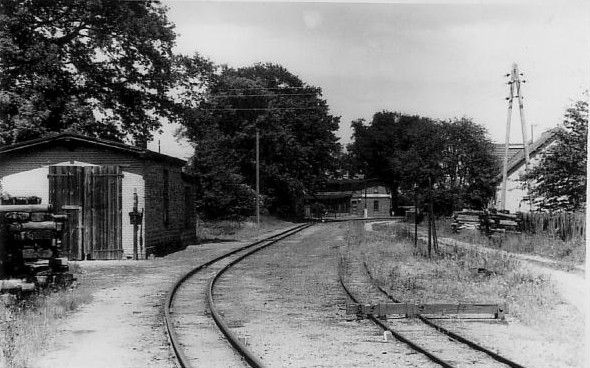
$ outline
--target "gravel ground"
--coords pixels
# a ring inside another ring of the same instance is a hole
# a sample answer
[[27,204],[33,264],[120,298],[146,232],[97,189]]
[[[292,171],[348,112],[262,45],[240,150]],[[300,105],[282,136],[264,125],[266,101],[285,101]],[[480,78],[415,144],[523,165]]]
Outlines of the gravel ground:
[[415,353],[402,344],[384,341],[383,333],[368,320],[357,321],[355,316],[346,315],[343,309],[347,301],[338,280],[338,273],[340,256],[338,248],[345,245],[343,224],[313,226],[300,234],[268,249],[242,262],[223,277],[221,284],[224,293],[218,296],[218,305],[237,334],[245,338],[251,350],[262,358],[264,363],[271,367],[425,367],[432,366],[426,359]]
[[[346,300],[338,282],[339,250],[344,244],[345,224],[324,224],[307,229],[304,233],[262,252],[241,264],[222,279],[219,302],[231,324],[247,342],[251,349],[271,366],[278,367],[392,367],[428,367],[430,363],[401,344],[384,340],[382,332],[366,320],[358,321],[343,310]],[[93,301],[60,323],[33,367],[107,367],[112,368],[159,367],[174,367],[163,322],[163,305],[166,293],[176,279],[211,255],[235,247],[239,243],[218,243],[190,247],[185,250],[160,259],[145,261],[112,261],[79,262],[83,273],[79,278],[82,283],[95,290]],[[564,346],[565,351],[546,352],[556,346],[543,342],[543,333],[528,332],[522,336],[517,330],[507,328],[505,337],[495,334],[485,339],[501,351],[511,348],[517,353],[531,356],[570,353]],[[561,305],[563,321],[556,320],[550,323],[577,323],[571,318],[585,318],[572,307],[576,301]],[[558,365],[538,359],[524,361],[541,362],[532,366],[580,366],[580,357],[575,352],[570,362]],[[568,288],[572,281],[566,281],[558,286],[573,295],[575,291]],[[546,354],[538,354],[541,348]]]
[[[82,272],[77,276],[80,286],[92,290],[93,299],[91,303],[84,305],[67,319],[58,323],[53,334],[32,367],[37,368],[105,368],[141,368],[146,367],[171,368],[176,367],[169,344],[163,320],[164,303],[168,291],[177,279],[194,267],[215,255],[237,247],[245,242],[225,242],[189,246],[184,250],[165,257],[142,261],[87,261],[77,262]],[[269,232],[260,234],[268,237]]]

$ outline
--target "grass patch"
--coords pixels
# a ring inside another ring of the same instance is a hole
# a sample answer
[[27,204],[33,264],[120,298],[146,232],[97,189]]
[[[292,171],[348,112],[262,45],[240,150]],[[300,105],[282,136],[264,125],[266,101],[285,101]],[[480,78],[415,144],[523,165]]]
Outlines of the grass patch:
[[395,298],[405,302],[422,303],[508,303],[510,307],[510,315],[529,325],[541,325],[546,318],[545,310],[549,307],[560,303],[560,298],[548,276],[539,276],[522,270],[520,260],[512,255],[494,251],[483,253],[458,247],[441,248],[441,253],[430,259],[426,256],[425,244],[420,243],[415,247],[413,239],[413,232],[402,226],[391,226],[387,227],[376,227],[377,231],[363,233],[364,240],[357,243],[365,263],[378,284],[392,294]]
[[74,287],[53,292],[45,291],[26,297],[18,299],[8,295],[3,295],[0,304],[0,367],[15,368],[29,367],[42,349],[47,338],[54,330],[59,320],[64,319],[81,305],[89,302],[92,298],[90,289],[86,287]]
[[256,218],[248,218],[243,221],[229,220],[205,221],[198,221],[196,233],[198,243],[231,241],[256,237],[261,233],[280,229],[294,224],[269,216],[261,216],[259,229],[256,223]]
[[[515,233],[497,233],[490,237],[485,236],[477,230],[473,230],[465,229],[458,233],[451,232],[451,219],[437,220],[437,232],[439,237],[451,238],[460,241],[502,250],[514,253],[537,255],[573,265],[580,265],[585,263],[586,245],[584,240],[580,238],[564,241],[558,237],[552,236],[547,233],[529,234],[523,233],[519,234]],[[426,227],[420,225],[419,229],[425,231]]]

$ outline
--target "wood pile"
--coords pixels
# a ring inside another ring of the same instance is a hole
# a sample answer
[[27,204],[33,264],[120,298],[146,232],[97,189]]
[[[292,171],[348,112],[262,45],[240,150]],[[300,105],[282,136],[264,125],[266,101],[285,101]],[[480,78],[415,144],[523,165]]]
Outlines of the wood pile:
[[478,211],[468,210],[464,210],[459,212],[454,213],[453,217],[452,228],[453,232],[458,232],[463,229],[478,229],[488,235],[489,235],[495,232],[523,232],[523,217],[522,213],[510,214],[510,213],[493,210]]

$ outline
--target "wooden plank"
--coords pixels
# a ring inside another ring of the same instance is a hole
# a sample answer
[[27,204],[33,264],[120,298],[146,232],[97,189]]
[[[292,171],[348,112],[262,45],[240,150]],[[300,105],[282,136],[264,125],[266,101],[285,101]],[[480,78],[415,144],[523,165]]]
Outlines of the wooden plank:
[[84,171],[84,208],[83,212],[84,232],[84,257],[88,259],[88,255],[92,256],[94,247],[94,237],[93,232],[94,228],[93,223],[93,202],[92,179],[92,173],[90,169]]
[[38,204],[36,205],[0,205],[0,212],[51,212],[53,207],[52,205],[48,204]]
[[347,314],[373,315],[382,316],[389,314],[412,316],[419,314],[430,315],[434,314],[439,315],[458,315],[462,314],[479,315],[493,315],[497,318],[502,318],[504,314],[508,314],[508,306],[505,304],[476,304],[466,303],[452,304],[448,303],[430,304],[394,303],[382,303],[373,305],[367,304],[351,304],[346,307]]

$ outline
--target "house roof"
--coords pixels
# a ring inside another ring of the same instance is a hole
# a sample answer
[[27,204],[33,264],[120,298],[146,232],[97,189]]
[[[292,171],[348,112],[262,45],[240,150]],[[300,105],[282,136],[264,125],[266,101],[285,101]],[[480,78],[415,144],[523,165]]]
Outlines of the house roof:
[[[493,154],[501,165],[503,163],[505,152],[505,144],[501,143],[493,143]],[[508,153],[508,161],[510,161],[515,155],[524,150],[523,145],[521,144],[509,144]]]
[[159,153],[143,148],[109,140],[86,136],[74,133],[60,133],[58,134],[52,134],[41,138],[25,141],[10,145],[0,147],[0,156],[7,153],[13,153],[18,151],[55,145],[55,144],[86,145],[100,147],[133,155],[142,158],[148,158],[160,161],[164,161],[184,166],[187,162],[179,158]]
[[327,192],[351,192],[355,191],[364,190],[366,186],[370,188],[376,186],[383,185],[378,179],[340,179],[336,180],[328,180],[318,193]]
[[[541,134],[539,138],[529,145],[529,157],[540,152],[552,142],[555,140],[557,131],[560,129],[558,128],[553,128]],[[507,171],[509,175],[525,164],[525,157],[524,148],[522,148],[511,157],[509,156]],[[501,174],[496,177],[496,181],[502,181],[502,176]]]

